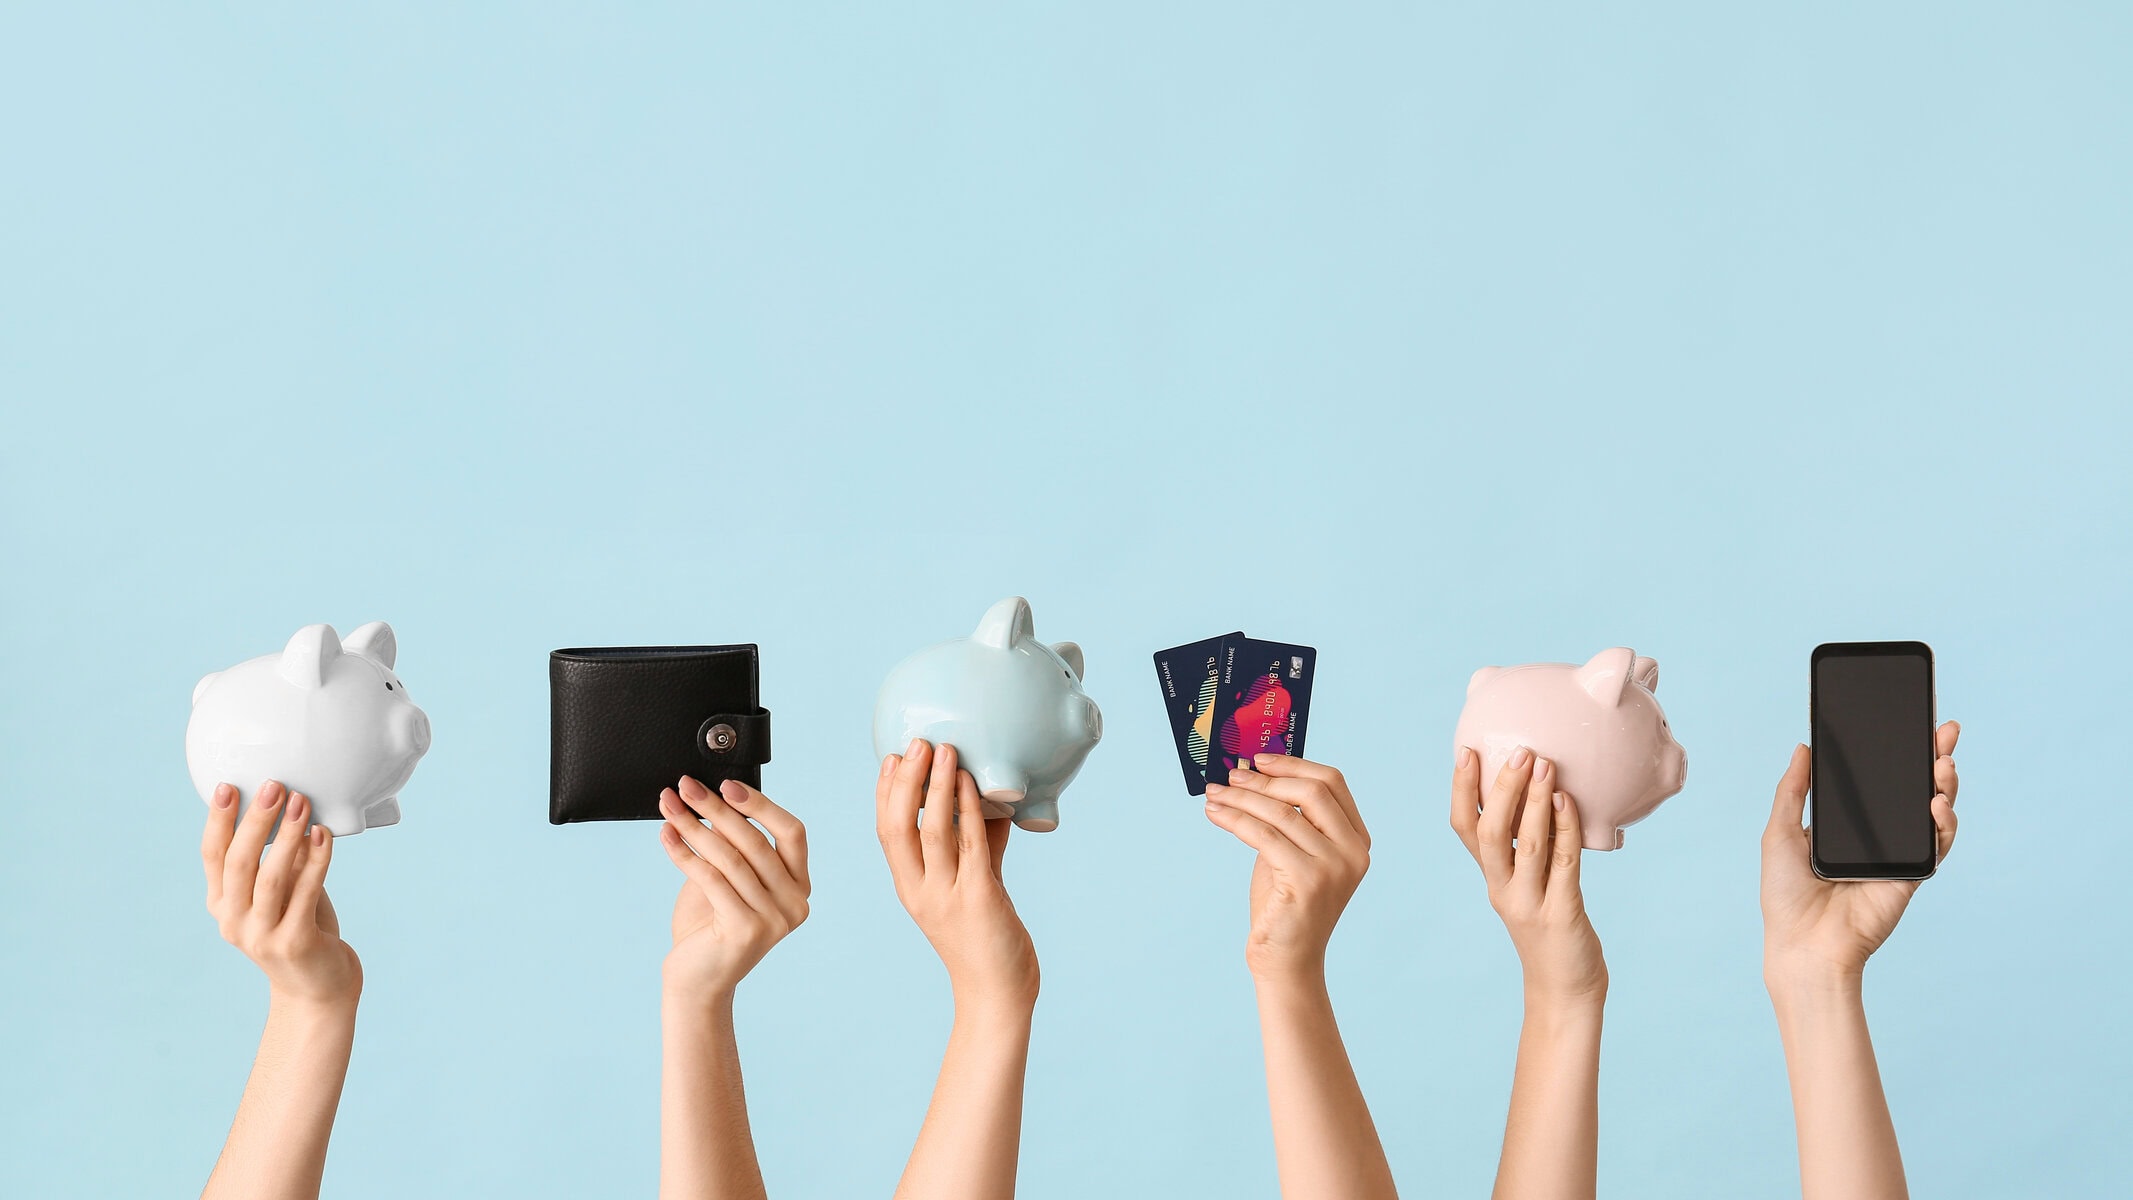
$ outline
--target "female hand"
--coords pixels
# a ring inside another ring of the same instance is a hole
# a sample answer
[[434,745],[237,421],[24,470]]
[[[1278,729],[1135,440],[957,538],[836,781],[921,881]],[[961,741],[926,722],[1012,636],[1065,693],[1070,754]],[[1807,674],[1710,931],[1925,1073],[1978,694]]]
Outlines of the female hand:
[[1582,845],[1581,817],[1574,800],[1558,789],[1554,764],[1521,746],[1499,772],[1485,801],[1481,793],[1481,757],[1470,748],[1460,747],[1453,778],[1451,824],[1485,876],[1490,902],[1508,929],[1523,967],[1528,1000],[1574,1001],[1604,998],[1608,976],[1600,943],[1583,906],[1580,884]]
[[687,878],[678,895],[673,916],[673,946],[662,969],[668,991],[706,1003],[727,996],[776,943],[807,919],[810,889],[805,831],[800,821],[760,792],[732,779],[721,783],[716,793],[695,779],[685,776],[678,787],[662,791],[660,839],[670,858]]
[[899,899],[946,966],[957,1002],[1033,1007],[1040,984],[1039,968],[1033,944],[1004,887],[1002,865],[1012,823],[1009,818],[984,819],[978,786],[968,772],[959,770],[955,748],[914,739],[904,755],[887,755],[877,776],[877,830]]
[[[1763,836],[1761,899],[1765,928],[1765,979],[1790,978],[1802,972],[1831,972],[1860,976],[1867,960],[1889,937],[1921,882],[1912,880],[1831,881],[1816,877],[1811,868],[1809,837],[1801,822],[1811,778],[1812,758],[1808,746],[1796,746],[1789,767],[1777,785],[1771,818]],[[1952,849],[1957,823],[1953,807],[1959,783],[1952,755],[1960,734],[1959,724],[1951,720],[1936,730],[1935,791],[1929,807],[1936,832],[1936,863]]]
[[1370,838],[1343,775],[1331,767],[1284,755],[1262,754],[1253,759],[1257,770],[1232,771],[1227,784],[1209,782],[1205,810],[1209,820],[1258,851],[1249,892],[1251,923],[1246,955],[1248,969],[1256,979],[1322,973],[1327,945],[1337,922],[1369,867]]
[[[224,939],[238,948],[266,974],[273,994],[307,1002],[355,1004],[362,987],[362,969],[356,953],[340,937],[336,913],[323,888],[332,853],[332,834],[322,826],[310,827],[311,806],[307,797],[270,780],[259,787],[241,822],[237,815],[237,790],[227,783],[218,785],[210,804],[201,849],[207,884],[207,905]],[[282,817],[279,837],[261,858],[277,816]]]

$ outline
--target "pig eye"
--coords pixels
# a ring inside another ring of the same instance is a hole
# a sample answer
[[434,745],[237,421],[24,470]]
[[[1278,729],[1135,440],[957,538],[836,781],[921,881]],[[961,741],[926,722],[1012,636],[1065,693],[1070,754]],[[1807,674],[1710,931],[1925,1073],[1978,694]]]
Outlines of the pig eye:
[[385,689],[389,692],[395,690],[395,685],[389,681],[385,683]]

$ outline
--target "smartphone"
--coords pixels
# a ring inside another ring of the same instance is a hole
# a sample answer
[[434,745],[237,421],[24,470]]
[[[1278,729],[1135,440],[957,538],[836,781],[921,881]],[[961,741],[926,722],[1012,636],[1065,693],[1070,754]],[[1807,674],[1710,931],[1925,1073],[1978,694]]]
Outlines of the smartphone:
[[1817,876],[1831,880],[1924,879],[1935,873],[1937,840],[1932,818],[1935,701],[1931,649],[1922,642],[1827,643],[1813,650],[1811,668],[1811,748],[1813,769],[1810,826],[1811,867]]

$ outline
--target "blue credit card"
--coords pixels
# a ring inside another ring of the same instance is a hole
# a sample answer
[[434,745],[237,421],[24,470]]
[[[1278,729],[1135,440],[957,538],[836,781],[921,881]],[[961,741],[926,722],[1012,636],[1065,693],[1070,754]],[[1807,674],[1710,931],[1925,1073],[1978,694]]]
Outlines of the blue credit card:
[[1227,639],[1244,637],[1238,632],[1159,651],[1153,657],[1188,793],[1201,796],[1205,789],[1213,704],[1218,684],[1217,662],[1219,649]]
[[1216,688],[1207,723],[1208,756],[1205,765],[1205,780],[1226,783],[1229,771],[1263,753],[1302,757],[1316,665],[1316,650],[1308,646],[1262,641],[1235,634],[1222,639],[1215,653]]

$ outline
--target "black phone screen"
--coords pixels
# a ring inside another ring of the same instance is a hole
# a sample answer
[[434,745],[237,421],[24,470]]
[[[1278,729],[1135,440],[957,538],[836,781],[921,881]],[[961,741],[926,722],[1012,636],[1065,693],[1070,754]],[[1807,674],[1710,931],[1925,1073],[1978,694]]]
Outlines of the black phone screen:
[[1933,873],[1936,837],[1931,817],[1934,754],[1932,658],[1930,648],[1918,642],[1828,644],[1817,648],[1812,659],[1811,710],[1813,770],[1811,832],[1812,855],[1817,873],[1833,878],[1922,878]]

